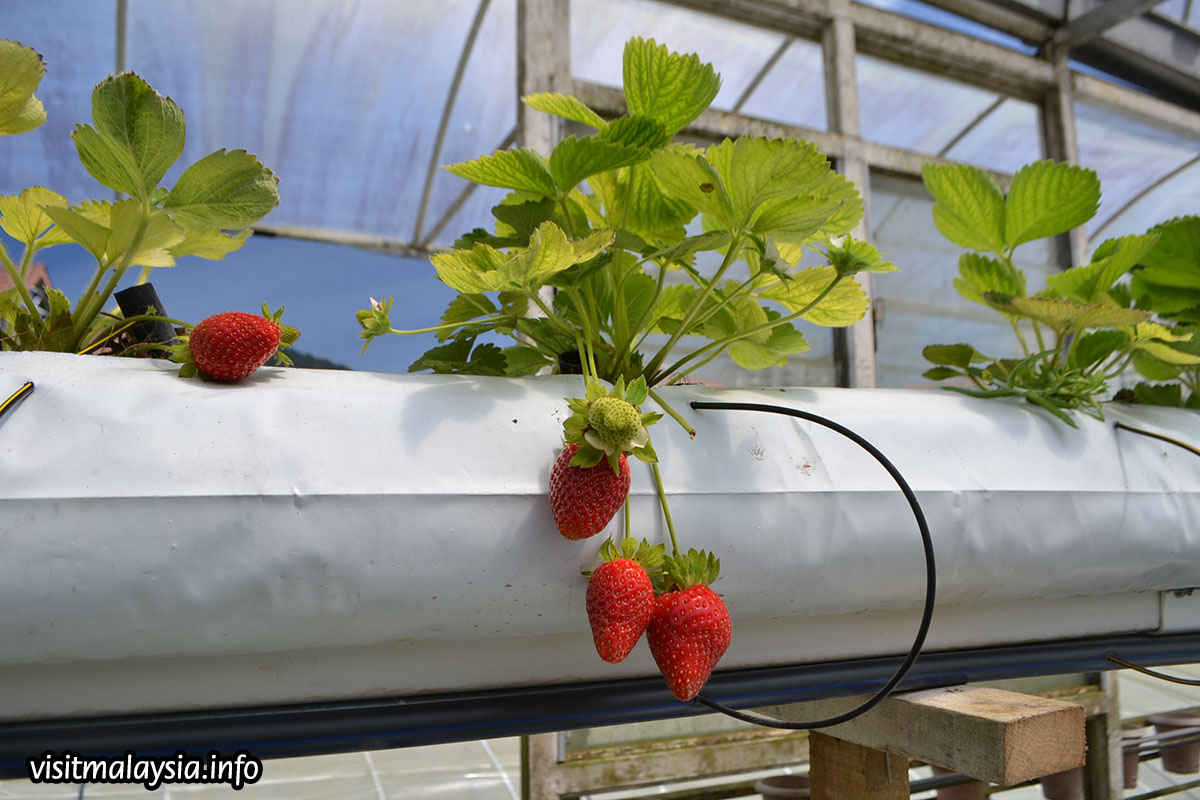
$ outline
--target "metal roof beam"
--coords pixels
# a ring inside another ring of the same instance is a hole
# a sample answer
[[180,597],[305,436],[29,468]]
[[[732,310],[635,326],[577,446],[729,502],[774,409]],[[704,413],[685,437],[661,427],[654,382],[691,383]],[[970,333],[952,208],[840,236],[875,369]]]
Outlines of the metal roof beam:
[[[726,137],[732,138],[743,135],[771,138],[795,138],[807,140],[817,146],[830,158],[841,159],[847,152],[848,145],[858,148],[859,154],[869,166],[894,173],[919,177],[924,164],[956,163],[949,159],[870,141],[862,141],[847,135],[769,121],[711,109],[706,111],[684,131],[685,135],[716,141]],[[573,83],[572,94],[586,103],[603,116],[619,116],[627,111],[621,90],[601,85],[577,80]],[[1012,175],[985,169],[1002,186],[1007,188]]]
[[434,253],[445,252],[450,248],[436,246],[416,246],[409,242],[384,236],[347,231],[304,226],[268,225],[257,225],[252,228],[255,235],[279,237],[351,246],[379,253],[424,260]]
[[1053,33],[1050,42],[1052,46],[1065,49],[1073,49],[1101,35],[1121,22],[1140,16],[1155,6],[1160,0],[1107,0],[1072,18]]
[[1015,97],[1035,101],[1055,85],[1054,69],[1044,61],[976,38],[871,7],[854,4],[853,13],[859,53],[867,54]]

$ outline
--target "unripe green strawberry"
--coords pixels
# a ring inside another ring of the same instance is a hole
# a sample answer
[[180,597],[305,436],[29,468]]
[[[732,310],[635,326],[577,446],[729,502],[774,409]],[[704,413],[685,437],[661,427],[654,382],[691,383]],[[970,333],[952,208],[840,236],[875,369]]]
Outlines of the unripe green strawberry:
[[587,415],[587,421],[591,431],[605,444],[626,451],[633,449],[634,443],[644,429],[641,414],[638,409],[625,400],[615,397],[599,397],[591,403]]
[[651,579],[643,566],[631,559],[618,559],[603,563],[591,575],[586,594],[586,608],[597,652],[604,661],[618,663],[624,660],[636,645],[649,623],[655,607],[654,591]]
[[570,462],[579,449],[579,445],[571,444],[565,447],[556,460],[551,472],[549,493],[551,508],[558,530],[566,538],[576,540],[592,536],[602,531],[627,498],[631,477],[630,468],[623,453],[619,458],[617,472],[605,462],[589,467],[572,466]]
[[732,628],[729,612],[722,599],[707,585],[700,584],[664,593],[657,598],[654,613],[647,629],[648,646],[673,695],[681,701],[690,701],[699,693],[730,644]]
[[246,378],[275,354],[280,345],[282,331],[280,325],[263,316],[241,312],[224,312],[206,318],[192,330],[188,344],[195,367],[213,380],[231,382]]

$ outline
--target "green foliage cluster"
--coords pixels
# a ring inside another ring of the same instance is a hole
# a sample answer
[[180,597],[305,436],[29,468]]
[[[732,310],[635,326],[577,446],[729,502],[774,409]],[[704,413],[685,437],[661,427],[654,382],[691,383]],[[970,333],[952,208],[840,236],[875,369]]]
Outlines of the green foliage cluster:
[[1069,411],[1082,408],[1104,417],[1099,401],[1108,391],[1108,384],[1132,366],[1151,381],[1180,381],[1165,386],[1142,383],[1133,394],[1141,402],[1200,407],[1200,342],[1193,335],[1200,327],[1200,217],[1174,219],[1143,234],[1106,240],[1096,249],[1089,263],[1073,266],[1046,278],[1047,286],[1031,294],[1024,274],[1013,262],[1014,249],[1028,242],[1062,234],[1090,220],[1099,208],[1100,182],[1092,170],[1043,160],[1018,169],[1006,194],[985,171],[966,165],[930,165],[923,170],[924,183],[936,201],[932,213],[937,228],[950,241],[964,249],[953,286],[965,298],[995,310],[1010,322],[1022,352],[1018,357],[998,358],[982,353],[969,344],[931,345],[923,353],[935,366],[924,374],[931,379],[965,378],[975,387],[949,386],[945,388],[980,397],[1023,396],[1074,427]]
[[[187,255],[216,260],[241,247],[250,231],[231,234],[225,231],[248,228],[278,204],[277,178],[245,150],[219,150],[186,167],[172,188],[158,184],[183,153],[186,127],[183,111],[132,72],[103,79],[92,92],[92,125],[78,124],[72,135],[82,166],[101,184],[120,193],[117,200],[86,200],[74,206],[58,193],[38,185],[0,199],[0,228],[25,247],[17,261],[0,245],[0,263],[16,287],[0,294],[0,349],[77,352],[107,336],[122,321],[103,311],[113,292],[129,269],[141,266],[140,280],[145,280],[152,268],[174,266],[176,259]],[[33,130],[45,120],[45,112],[34,94],[46,70],[41,57],[31,48],[0,39],[0,136]],[[78,244],[94,256],[98,267],[75,305],[57,289],[48,291],[48,318],[44,317],[25,285],[33,257],[45,248],[68,243]]]
[[[386,333],[436,332],[441,343],[417,360],[409,370],[519,376],[572,361],[592,377],[631,385],[641,376],[649,387],[685,376],[727,350],[737,364],[753,370],[781,364],[810,346],[792,322],[801,319],[827,326],[850,326],[864,315],[868,301],[854,274],[895,270],[871,245],[847,236],[862,215],[862,202],[854,185],[832,170],[825,156],[808,142],[744,137],[703,148],[676,142],[676,135],[708,108],[720,88],[719,76],[695,55],[677,54],[651,40],[631,39],[624,48],[623,77],[628,114],[608,121],[575,97],[546,93],[522,98],[528,106],[592,129],[591,135],[565,137],[546,158],[531,149],[513,148],[445,168],[476,183],[510,190],[493,212],[494,230],[476,229],[459,238],[453,251],[432,257],[438,277],[458,293],[435,328],[395,330],[389,318],[391,300],[376,301],[357,314],[367,343]],[[808,247],[820,247],[830,263],[801,269],[800,257]],[[705,250],[719,253],[721,262],[709,275],[696,267],[696,256]],[[495,332],[517,341],[505,349],[478,338]],[[658,333],[665,342],[649,352],[647,337]],[[673,358],[685,338],[695,347]],[[671,271],[680,271],[681,281],[667,281]]]

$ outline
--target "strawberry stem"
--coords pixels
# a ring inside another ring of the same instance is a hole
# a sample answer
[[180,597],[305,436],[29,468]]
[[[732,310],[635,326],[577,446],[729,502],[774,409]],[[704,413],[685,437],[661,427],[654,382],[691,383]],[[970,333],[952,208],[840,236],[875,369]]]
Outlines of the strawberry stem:
[[656,462],[650,465],[653,473],[657,493],[667,526],[671,541],[674,556],[678,557],[680,552],[675,529],[670,511],[659,468]]
[[696,435],[696,431],[685,418],[676,411],[659,396],[653,389],[649,389],[649,395],[664,411],[681,425],[688,434],[690,438],[694,439]]

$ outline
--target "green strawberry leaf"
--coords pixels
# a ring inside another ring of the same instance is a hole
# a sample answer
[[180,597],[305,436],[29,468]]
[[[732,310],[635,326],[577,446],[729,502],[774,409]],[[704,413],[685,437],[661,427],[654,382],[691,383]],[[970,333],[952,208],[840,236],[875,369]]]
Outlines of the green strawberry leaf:
[[457,249],[448,253],[435,254],[431,260],[439,279],[451,288],[463,294],[478,294],[498,288],[503,284],[501,268],[507,258],[503,253],[485,244],[477,244],[469,250]]
[[639,407],[647,400],[649,392],[645,376],[639,375],[629,386],[626,391],[625,396],[626,401],[635,406]]
[[[450,303],[440,319],[442,325],[463,324],[483,316],[487,316],[496,313],[497,309],[494,303],[485,295],[481,293],[458,294]],[[443,341],[453,333],[450,329],[437,332],[437,338]]]
[[1144,349],[1139,349],[1134,351],[1132,359],[1132,365],[1139,374],[1153,381],[1172,381],[1178,378],[1183,369],[1182,365],[1178,365],[1167,363],[1156,358],[1150,353]]
[[728,194],[733,218],[739,228],[749,224],[762,204],[772,200],[794,197],[811,192],[822,186],[831,170],[827,158],[811,143],[800,140],[786,140],[742,137],[736,140],[727,139],[705,150],[704,157],[719,176]]
[[580,100],[572,96],[556,93],[546,92],[523,96],[521,100],[527,105],[539,111],[584,124],[594,129],[603,129],[606,124],[605,120],[597,113]]
[[82,124],[77,126],[73,136],[79,156],[88,172],[102,184],[140,199],[147,199],[171,166],[182,154],[185,137],[185,122],[183,113],[174,101],[159,94],[145,81],[133,73],[123,73],[105,79],[95,87],[92,97],[93,127]]
[[187,168],[161,204],[173,218],[225,229],[238,229],[248,227],[259,221],[279,203],[278,179],[273,172],[244,150],[228,151],[221,149],[203,158]]
[[1084,369],[1100,363],[1129,344],[1130,338],[1128,334],[1121,330],[1115,329],[1101,329],[1080,336],[1072,351],[1072,365],[1079,369]]
[[502,203],[492,208],[492,214],[500,222],[511,228],[516,238],[524,244],[528,244],[529,238],[541,224],[553,218],[555,207],[553,199],[546,197],[536,200],[526,200],[518,193],[512,193]]
[[711,65],[702,63],[696,54],[684,55],[670,52],[667,47],[635,36],[625,46],[623,60],[623,79],[626,102],[631,115],[651,118],[661,124],[669,135],[673,135],[685,127],[709,107],[720,89],[721,81]]
[[[768,335],[762,341],[751,338],[737,340],[730,345],[729,353],[734,362],[746,369],[754,370],[786,365],[790,356],[808,351],[811,347],[804,336],[789,323],[785,323],[763,332]],[[767,310],[768,321],[773,321],[779,318],[778,312]]]
[[1023,315],[1044,323],[1057,332],[1061,333],[1089,328],[1104,327],[1131,326],[1146,320],[1151,316],[1150,312],[1103,303],[1082,305],[1059,299],[1035,297],[1012,297],[988,291],[983,297],[989,306],[1005,313]]
[[1010,249],[1028,241],[1064,233],[1086,222],[1094,216],[1099,206],[1100,194],[1100,183],[1095,171],[1067,164],[1048,161],[1038,161],[1019,169],[1013,178],[1005,204],[1004,241]]
[[1005,248],[1005,196],[992,177],[977,167],[959,164],[927,164],[922,169],[922,178],[926,188],[934,198],[933,217],[937,229],[953,243],[970,250],[1003,253]]
[[0,136],[20,134],[35,129],[45,122],[46,116],[42,103],[34,94],[46,72],[44,58],[31,47],[24,47],[18,42],[0,38]]
[[522,346],[510,346],[502,350],[505,360],[505,374],[510,377],[523,377],[537,374],[541,369],[552,365],[551,361],[534,348]]
[[1155,227],[1150,232],[1159,234],[1159,239],[1152,251],[1143,258],[1141,263],[1145,270],[1172,272],[1194,273],[1200,270],[1200,216],[1189,216],[1173,219]]
[[1178,350],[1163,341],[1152,340],[1148,341],[1138,341],[1135,345],[1139,351],[1143,352],[1166,364],[1180,366],[1188,366],[1200,364],[1200,356]]
[[85,207],[70,207],[44,206],[43,210],[65,234],[98,259],[104,259],[110,231],[107,225],[96,222],[85,212]]
[[[129,265],[157,267],[174,266],[174,259],[169,252],[170,248],[182,242],[185,236],[184,229],[165,215],[154,215],[148,218],[144,216],[139,201],[128,199],[112,204],[110,211],[110,233],[106,248],[106,260],[111,263],[124,261],[127,255]],[[141,240],[134,246],[139,226],[144,226]]]
[[61,195],[43,187],[35,186],[24,190],[17,195],[0,196],[0,229],[27,247],[31,247],[42,237],[41,247],[71,241],[62,231],[52,232],[45,236],[55,223],[43,210],[42,206],[65,208],[68,204],[67,200]]
[[218,228],[200,224],[184,219],[180,219],[175,222],[186,232],[183,240],[167,248],[170,255],[175,258],[186,256],[194,256],[210,260],[222,260],[228,254],[241,248],[252,233],[248,228],[232,235],[225,233]]
[[1155,385],[1141,382],[1135,386],[1133,391],[1136,402],[1143,405],[1165,406],[1177,408],[1183,406],[1182,389],[1179,383],[1160,385]]
[[545,159],[535,151],[521,148],[493,152],[470,161],[442,167],[453,174],[479,184],[528,192],[539,196],[552,197],[558,196],[554,178]]
[[865,315],[868,305],[868,300],[862,288],[853,277],[838,279],[836,268],[832,266],[819,266],[798,271],[791,280],[772,286],[760,293],[762,297],[778,301],[794,313],[805,308],[836,280],[837,284],[820,302],[802,317],[808,321],[823,326],[840,327],[854,324]]
[[724,230],[710,231],[686,238],[669,246],[649,254],[648,258],[654,259],[667,263],[679,260],[687,262],[690,256],[697,252],[723,249],[730,244],[731,236],[729,232]]
[[671,134],[658,122],[647,117],[633,116],[625,116],[614,120],[603,127],[597,135],[599,139],[617,144],[653,150],[666,146],[671,140]]
[[506,358],[501,348],[489,342],[475,346],[474,338],[465,338],[432,348],[415,361],[409,367],[409,372],[415,372],[428,369],[437,374],[464,374],[504,376],[506,368]]
[[1097,251],[1091,263],[1046,276],[1046,281],[1049,287],[1068,300],[1079,303],[1087,303],[1105,301],[1110,288],[1152,249],[1157,239],[1154,233],[1138,236],[1129,236],[1107,241]]
[[965,253],[960,256],[959,265],[959,276],[954,279],[954,286],[961,296],[973,302],[986,305],[983,296],[987,291],[1013,296],[1021,296],[1025,294],[1025,275],[1020,270],[1010,269],[1004,262],[975,253]]
[[559,190],[564,193],[575,187],[578,183],[592,175],[645,161],[651,153],[646,148],[628,146],[611,142],[595,137],[578,138],[571,136],[556,143],[549,160],[549,169]]
[[685,237],[684,225],[696,215],[696,207],[667,193],[649,164],[638,164],[619,172],[603,173],[589,177],[588,182],[601,200],[607,221],[624,221],[626,231],[631,235],[641,236],[660,241],[676,241]]
[[969,344],[954,344],[952,345],[930,345],[925,347],[922,352],[925,359],[936,365],[954,367],[964,370],[968,369],[973,362],[986,361],[986,357],[979,353]]
[[800,243],[811,241],[828,223],[842,205],[833,199],[815,200],[807,196],[778,198],[764,203],[759,207],[750,223],[750,231],[760,237],[772,236],[781,241],[792,241]]
[[927,379],[936,381],[959,377],[968,373],[950,367],[942,366],[938,366],[927,370],[922,373],[922,377]]
[[713,167],[703,156],[679,146],[673,146],[655,152],[650,161],[650,167],[657,181],[667,193],[704,213],[720,221],[720,227],[733,230],[736,226],[734,207],[721,178]]

